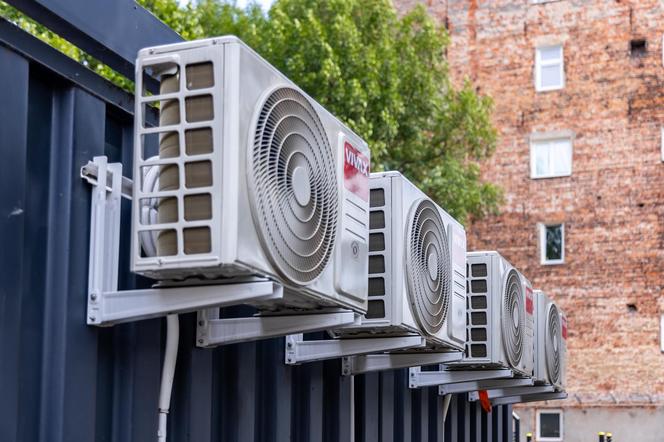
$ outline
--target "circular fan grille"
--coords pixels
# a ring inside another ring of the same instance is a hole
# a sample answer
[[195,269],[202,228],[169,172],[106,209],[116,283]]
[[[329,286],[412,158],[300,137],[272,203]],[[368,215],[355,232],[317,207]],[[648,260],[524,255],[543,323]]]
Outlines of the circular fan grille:
[[416,321],[424,332],[430,335],[436,334],[441,328],[446,318],[449,302],[451,287],[451,265],[448,241],[443,222],[435,205],[429,200],[423,200],[411,210],[410,222],[408,225],[406,263],[408,290],[409,298]]
[[557,307],[552,303],[548,311],[546,326],[546,334],[545,355],[546,365],[549,377],[552,383],[558,383],[560,379],[560,356],[561,336],[560,317]]
[[267,97],[257,117],[253,145],[249,153],[248,175],[253,214],[268,257],[282,276],[297,284],[306,284],[318,277],[329,261],[333,248],[337,223],[338,197],[334,157],[322,124],[315,110],[306,97],[294,89],[285,87],[276,90]]
[[525,329],[524,314],[525,316],[523,293],[520,277],[515,270],[511,270],[508,275],[503,296],[503,305],[501,315],[502,333],[505,350],[507,355],[508,361],[513,368],[517,368],[522,357],[523,351]]

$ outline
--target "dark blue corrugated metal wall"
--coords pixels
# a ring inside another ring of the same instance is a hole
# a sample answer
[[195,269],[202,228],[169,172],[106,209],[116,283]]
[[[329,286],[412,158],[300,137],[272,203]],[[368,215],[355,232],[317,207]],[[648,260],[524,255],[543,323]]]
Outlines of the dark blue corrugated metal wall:
[[[94,93],[67,80],[35,60],[4,45],[0,51],[0,441],[154,441],[157,424],[157,403],[165,324],[159,319],[101,329],[85,326],[88,256],[90,189],[79,177],[79,168],[95,155],[107,155],[111,161],[124,163],[126,176],[131,169],[132,116]],[[194,347],[195,315],[181,315],[180,346],[169,426],[169,441],[350,441],[354,432],[356,441],[443,441],[506,441],[511,440],[511,407],[497,408],[488,416],[461,396],[454,396],[444,430],[442,426],[442,400],[435,389],[408,390],[405,370],[356,377],[354,382],[342,376],[338,360],[293,367],[284,366],[283,338],[206,350]],[[128,273],[129,204],[123,206],[120,288],[131,288],[148,283]]]

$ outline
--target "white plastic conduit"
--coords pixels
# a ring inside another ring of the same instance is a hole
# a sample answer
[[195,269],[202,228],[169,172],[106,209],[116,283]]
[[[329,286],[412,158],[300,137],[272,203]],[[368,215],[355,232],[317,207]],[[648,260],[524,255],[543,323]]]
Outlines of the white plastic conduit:
[[167,325],[166,348],[162,372],[158,409],[159,407],[158,442],[165,442],[167,433],[167,421],[170,405],[172,389],[178,351],[179,335],[179,319],[178,315],[167,315]]

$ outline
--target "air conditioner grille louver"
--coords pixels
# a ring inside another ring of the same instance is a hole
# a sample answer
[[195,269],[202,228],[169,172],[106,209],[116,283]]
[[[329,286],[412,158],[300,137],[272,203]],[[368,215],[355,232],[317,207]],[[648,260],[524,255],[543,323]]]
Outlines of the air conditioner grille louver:
[[414,209],[410,218],[407,242],[406,265],[409,297],[415,318],[422,330],[432,336],[440,330],[446,318],[450,297],[451,265],[448,241],[443,222],[435,205],[430,200],[423,200]]
[[558,383],[560,380],[561,371],[560,362],[560,356],[561,344],[560,339],[561,335],[560,318],[559,312],[557,308],[554,304],[551,304],[547,314],[546,331],[545,354],[546,365],[549,377],[552,383]]
[[295,89],[285,87],[276,90],[268,96],[263,105],[257,120],[253,147],[249,164],[249,185],[251,189],[252,207],[268,257],[282,275],[293,282],[300,284],[307,284],[316,278],[327,265],[333,250],[338,214],[338,196],[334,157],[321,121],[308,99]]
[[525,330],[524,305],[522,286],[520,278],[518,274],[515,270],[511,270],[508,275],[503,296],[503,303],[501,315],[502,336],[508,361],[512,367],[516,368],[521,360],[523,352]]

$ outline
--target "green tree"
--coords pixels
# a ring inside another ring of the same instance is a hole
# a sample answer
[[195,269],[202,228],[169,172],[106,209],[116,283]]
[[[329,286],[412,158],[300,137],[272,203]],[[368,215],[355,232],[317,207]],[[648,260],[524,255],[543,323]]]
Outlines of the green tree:
[[[389,0],[277,0],[266,15],[255,4],[242,11],[233,3],[216,0],[200,0],[196,5],[188,7],[190,25],[185,36],[195,38],[232,34],[237,35],[365,139],[372,149],[372,170],[399,170],[463,223],[471,216],[480,217],[497,210],[501,197],[499,188],[481,180],[478,163],[494,151],[496,133],[490,121],[491,99],[477,95],[469,82],[456,89],[450,81],[445,53],[449,40],[447,33],[430,18],[423,7],[419,7],[402,17],[398,16]],[[180,19],[173,19],[177,6],[175,0],[141,0],[142,4],[180,32]]]
[[[478,163],[491,155],[495,147],[496,133],[490,121],[491,100],[476,94],[469,81],[457,88],[450,81],[445,53],[449,38],[445,30],[433,22],[423,7],[418,7],[402,17],[398,16],[389,0],[277,0],[266,15],[256,4],[240,10],[233,1],[203,0],[181,7],[176,0],[137,0],[186,39],[192,39],[229,34],[237,35],[365,139],[372,149],[372,170],[400,170],[461,222],[497,211],[502,194],[496,186],[481,180]],[[53,33],[0,2],[0,14],[125,88],[132,89],[132,83]]]

